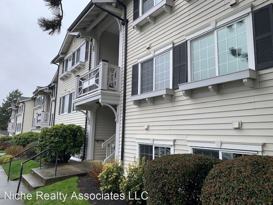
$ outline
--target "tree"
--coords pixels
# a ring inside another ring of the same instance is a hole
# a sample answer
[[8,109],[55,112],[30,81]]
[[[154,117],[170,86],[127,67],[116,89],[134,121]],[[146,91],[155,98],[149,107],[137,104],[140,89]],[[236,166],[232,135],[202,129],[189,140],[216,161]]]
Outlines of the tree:
[[18,100],[22,95],[22,92],[17,89],[15,90],[10,92],[8,96],[3,101],[2,105],[0,107],[0,130],[7,130],[8,123],[11,115],[11,109],[9,109],[11,106],[12,102],[14,102]]
[[60,32],[62,24],[63,16],[63,11],[62,0],[43,0],[46,2],[46,6],[48,6],[51,11],[53,18],[50,19],[42,17],[43,18],[38,19],[38,23],[40,27],[41,27],[43,31],[48,31],[50,35],[52,35],[57,32]]

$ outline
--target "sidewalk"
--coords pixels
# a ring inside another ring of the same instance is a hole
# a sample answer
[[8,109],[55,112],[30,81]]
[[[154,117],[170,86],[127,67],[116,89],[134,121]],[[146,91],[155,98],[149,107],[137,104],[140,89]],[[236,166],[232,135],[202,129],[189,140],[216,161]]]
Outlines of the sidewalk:
[[[7,176],[5,172],[2,167],[1,165],[0,168],[0,204],[7,205],[23,205],[23,203],[22,201],[10,200],[4,198],[5,194],[5,192],[7,193],[11,193],[15,194],[17,189],[18,181],[11,181],[7,182]],[[21,184],[20,191],[21,192],[26,193],[28,192],[26,188],[25,188],[23,184]]]

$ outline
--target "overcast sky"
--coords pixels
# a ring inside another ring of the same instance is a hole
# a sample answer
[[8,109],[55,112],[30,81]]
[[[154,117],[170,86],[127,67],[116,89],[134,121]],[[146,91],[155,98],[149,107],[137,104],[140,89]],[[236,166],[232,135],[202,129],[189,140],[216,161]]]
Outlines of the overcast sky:
[[46,32],[41,31],[37,23],[37,19],[43,16],[48,17],[50,14],[43,0],[1,0],[0,23],[0,104],[10,91],[17,89],[17,88],[23,92],[24,96],[31,96],[37,85],[38,86],[43,86],[49,84],[56,70],[56,66],[49,63],[57,54],[65,35],[66,31],[69,26],[87,4],[91,0],[63,0],[64,12],[65,14],[61,33],[50,37]]

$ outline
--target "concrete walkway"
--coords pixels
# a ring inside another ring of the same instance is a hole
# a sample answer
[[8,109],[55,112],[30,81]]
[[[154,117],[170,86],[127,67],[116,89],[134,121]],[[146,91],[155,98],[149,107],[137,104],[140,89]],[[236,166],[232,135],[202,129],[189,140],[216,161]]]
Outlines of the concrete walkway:
[[[11,195],[16,193],[17,185],[18,185],[18,181],[11,181],[7,182],[7,176],[5,172],[2,167],[1,165],[0,167],[0,204],[7,205],[23,205],[23,202],[21,201],[5,199],[5,193],[9,194]],[[20,191],[21,192],[26,193],[28,192],[26,188],[25,188],[23,184],[21,184]]]

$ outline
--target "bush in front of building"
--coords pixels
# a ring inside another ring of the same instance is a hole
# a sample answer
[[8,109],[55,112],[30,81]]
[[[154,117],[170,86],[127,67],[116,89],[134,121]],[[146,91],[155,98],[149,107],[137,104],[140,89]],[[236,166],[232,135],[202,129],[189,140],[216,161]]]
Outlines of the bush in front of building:
[[202,197],[201,195],[202,204],[206,205],[215,204],[254,204],[252,205],[261,204],[273,204],[273,157],[265,156],[244,156],[236,159],[225,161],[215,166],[209,173],[204,183],[202,190]]
[[83,146],[84,140],[85,137],[83,128],[81,126],[73,125],[74,124],[68,125],[60,124],[54,126],[50,128],[46,128],[42,129],[38,143],[39,143],[40,151],[42,151],[47,149],[51,150],[45,154],[45,157],[46,161],[51,162],[55,162],[56,157],[56,153],[58,153],[58,161],[62,163],[67,163],[71,156],[72,156],[76,154],[79,154],[82,146]]
[[22,146],[16,145],[11,145],[13,146],[9,146],[9,147],[5,149],[5,153],[8,155],[16,156],[17,155],[24,151],[24,148]]
[[201,204],[200,196],[201,194],[201,189],[205,178],[214,165],[220,161],[211,158],[199,155],[185,154],[178,154],[176,155],[164,156],[148,162],[144,169],[144,187],[149,195],[148,204],[166,205],[167,204],[178,204],[182,205],[187,204]]
[[0,165],[7,163],[8,163],[13,156],[11,155],[2,155],[4,156],[0,156]]
[[15,145],[19,145],[25,147],[29,144],[33,142],[38,141],[40,134],[41,133],[31,132],[24,132],[26,133],[19,134],[13,137],[13,142]]
[[0,137],[0,150],[4,150],[10,146],[12,145],[12,137]]
[[[127,172],[126,171],[127,174],[123,179],[120,185],[120,189],[122,193],[126,196],[126,200],[131,204],[137,205],[138,204],[142,204],[142,205],[146,204],[146,201],[141,197],[148,197],[145,195],[143,195],[145,190],[144,189],[144,172],[145,160],[143,159],[137,163],[129,165]],[[131,200],[130,201],[128,193],[132,193],[134,198],[136,195],[138,199],[142,199],[140,200]]]
[[124,172],[123,168],[120,164],[116,162],[111,162],[113,163],[108,163],[104,164],[103,169],[99,176],[100,188],[100,189],[102,192],[111,193],[120,193],[120,185],[122,181]]

